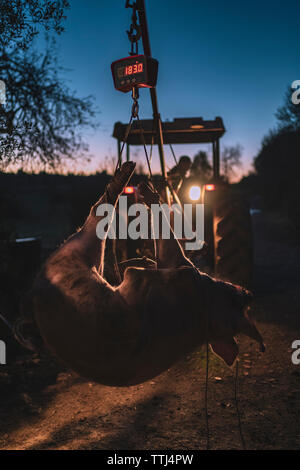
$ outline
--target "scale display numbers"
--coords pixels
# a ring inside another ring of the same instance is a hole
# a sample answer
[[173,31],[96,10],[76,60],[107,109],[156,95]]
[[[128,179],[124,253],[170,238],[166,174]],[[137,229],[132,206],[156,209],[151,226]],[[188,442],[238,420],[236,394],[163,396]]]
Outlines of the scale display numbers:
[[137,56],[132,56],[121,59],[112,63],[111,67],[114,81],[115,88],[125,93],[131,90],[135,87],[142,88],[150,88],[156,85],[158,66],[157,60],[144,55],[135,55]]
[[122,66],[117,69],[118,78],[124,78],[124,77],[133,75],[139,73],[143,73],[144,69],[144,64],[140,62],[132,65]]

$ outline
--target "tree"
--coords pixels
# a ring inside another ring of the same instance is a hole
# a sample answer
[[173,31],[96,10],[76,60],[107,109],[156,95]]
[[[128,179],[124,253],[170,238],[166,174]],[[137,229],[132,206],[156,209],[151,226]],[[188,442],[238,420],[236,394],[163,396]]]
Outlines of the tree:
[[279,131],[271,131],[263,140],[260,151],[254,161],[255,167],[257,173],[260,193],[266,208],[274,210],[278,210],[289,217],[298,233],[300,233],[300,202],[298,188],[298,184],[300,169],[300,161],[299,157],[300,151],[300,132],[286,129]]
[[209,162],[208,158],[207,153],[203,151],[199,151],[194,157],[191,169],[191,172],[194,176],[203,178],[203,180],[208,180],[212,175],[212,167]]
[[241,160],[243,147],[239,144],[234,145],[236,146],[227,146],[223,147],[222,156],[221,154],[222,173],[225,179],[229,181],[230,177],[236,174],[236,168],[241,167],[242,163]]
[[275,115],[279,122],[278,123],[279,130],[284,129],[288,130],[295,131],[300,129],[300,104],[297,105],[293,103],[292,98],[292,92],[289,86],[285,93],[284,98],[284,104],[280,107],[278,109]]
[[62,21],[65,19],[64,12],[69,6],[69,2],[65,0],[0,0],[0,46],[3,47],[17,47],[27,48],[33,39],[38,33],[38,26],[42,26],[47,31],[52,30],[59,34],[63,31]]
[[94,117],[96,112],[93,106],[93,101],[91,96],[81,99],[71,92],[58,74],[63,70],[57,64],[54,54],[49,47],[45,54],[30,53],[28,50],[24,51],[16,47],[9,52],[0,49],[0,76],[6,85],[6,105],[0,107],[0,162],[2,167],[17,161],[24,163],[31,161],[54,167],[67,158],[71,159],[84,154],[87,148],[80,135],[80,130],[87,126],[95,127]]

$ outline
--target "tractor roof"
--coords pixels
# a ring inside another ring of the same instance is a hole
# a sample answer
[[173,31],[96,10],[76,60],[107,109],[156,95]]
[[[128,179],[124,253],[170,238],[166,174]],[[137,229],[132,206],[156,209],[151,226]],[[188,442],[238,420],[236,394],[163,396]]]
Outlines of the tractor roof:
[[[216,116],[215,120],[205,120],[201,117],[196,117],[194,118],[176,118],[172,121],[162,122],[163,138],[165,144],[177,144],[200,143],[208,143],[216,141],[225,134],[225,129],[222,118]],[[149,145],[157,143],[156,133],[153,128],[153,119],[148,119],[146,120],[141,120],[140,122],[144,132],[145,143]],[[141,131],[138,122],[134,121],[129,135],[127,141],[128,145],[142,145]],[[114,124],[113,137],[123,142],[127,126],[127,125],[120,122]]]

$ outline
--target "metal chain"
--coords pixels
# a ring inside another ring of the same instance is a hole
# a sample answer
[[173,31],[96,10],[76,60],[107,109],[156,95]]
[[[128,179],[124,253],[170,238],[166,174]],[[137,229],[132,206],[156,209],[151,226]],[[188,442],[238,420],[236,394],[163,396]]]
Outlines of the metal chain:
[[138,92],[138,88],[133,88],[132,93],[133,104],[132,106],[130,119],[125,131],[123,143],[121,148],[114,174],[116,174],[116,172],[121,165],[122,155],[126,142],[127,144],[128,137],[132,127],[133,119],[137,117],[138,116],[139,108],[138,100],[139,96]]
[[132,13],[132,22],[130,26],[130,28],[127,32],[128,37],[131,43],[131,48],[130,55],[137,55],[138,53],[138,42],[141,37],[141,28],[137,21],[137,5],[135,1],[133,4],[130,4],[129,0],[127,0],[126,3],[126,8],[132,8],[133,12]]
[[131,116],[124,135],[124,138],[120,153],[117,164],[115,172],[116,172],[120,165],[123,151],[124,147],[127,142],[130,131],[132,127],[133,119],[136,119],[138,123],[140,129],[140,133],[144,149],[148,167],[149,175],[149,179],[151,182],[156,193],[155,184],[154,186],[153,176],[151,168],[150,158],[149,158],[147,149],[144,135],[144,131],[139,117],[139,105],[138,101],[139,97],[139,91],[137,87],[132,88],[132,96],[133,102],[131,110]]
[[132,113],[130,119],[130,120],[127,126],[124,137],[123,143],[121,148],[120,153],[118,156],[116,167],[114,173],[115,175],[117,171],[121,166],[122,154],[130,132],[133,120],[133,118]]
[[[127,32],[128,37],[131,43],[131,48],[130,55],[138,55],[138,42],[141,37],[141,28],[138,23],[137,10],[137,2],[130,3],[130,0],[126,0],[125,8],[132,8],[132,16],[130,28]],[[123,143],[121,148],[114,174],[118,169],[121,165],[122,154],[130,132],[133,120],[135,118],[138,116],[139,108],[138,101],[139,95],[137,86],[132,89],[133,106],[132,104],[131,116],[125,132]]]

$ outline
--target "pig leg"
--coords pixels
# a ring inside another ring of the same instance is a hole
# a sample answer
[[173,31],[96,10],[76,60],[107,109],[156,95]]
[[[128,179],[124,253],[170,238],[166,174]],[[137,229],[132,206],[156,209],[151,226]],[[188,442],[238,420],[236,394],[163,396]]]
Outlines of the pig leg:
[[105,243],[109,227],[108,227],[104,238],[100,239],[97,237],[96,230],[97,225],[102,218],[96,215],[97,209],[101,204],[111,204],[115,207],[118,201],[119,197],[130,178],[136,165],[132,162],[126,162],[116,174],[108,185],[103,196],[93,205],[87,218],[82,228],[68,239],[63,248],[65,251],[74,250],[82,256],[88,267],[94,267],[103,274]]
[[[101,217],[96,216],[97,207],[102,203],[109,202],[116,205],[118,198],[136,166],[132,163],[125,163],[108,185],[104,194],[92,208],[84,226],[76,233],[70,236],[60,248],[50,256],[37,277],[31,291],[22,299],[21,306],[22,315],[15,321],[14,330],[15,337],[22,344],[26,344],[33,350],[37,338],[25,339],[22,331],[25,324],[31,324],[36,328],[37,321],[41,329],[48,334],[55,325],[51,318],[61,300],[57,300],[55,305],[56,296],[53,292],[53,285],[58,285],[60,290],[68,295],[77,296],[74,301],[76,305],[84,295],[84,289],[90,284],[92,275],[100,294],[102,287],[105,291],[113,289],[97,273],[91,274],[91,268],[96,267],[103,269],[103,258],[105,246],[105,237],[101,241],[96,235],[96,226]],[[79,288],[74,290],[73,283],[82,284],[82,293]],[[50,307],[52,300],[55,304],[52,312]],[[52,336],[57,336],[54,330]],[[30,340],[33,345],[28,345]],[[65,317],[61,315],[61,320]],[[38,348],[40,342],[38,339]]]

